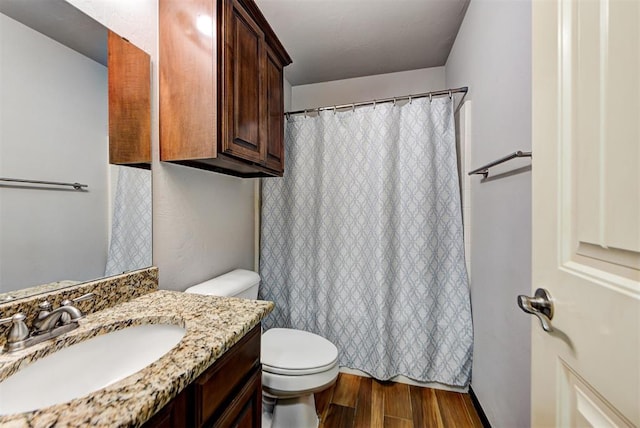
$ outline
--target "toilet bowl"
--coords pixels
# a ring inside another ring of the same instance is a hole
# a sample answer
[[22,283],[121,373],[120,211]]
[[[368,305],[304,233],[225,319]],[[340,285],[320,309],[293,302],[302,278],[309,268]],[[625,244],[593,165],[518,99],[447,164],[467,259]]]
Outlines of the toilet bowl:
[[[331,386],[337,379],[339,368],[337,361],[338,351],[334,344],[321,336],[301,330],[281,328],[273,328],[263,334],[261,340],[262,385],[263,391],[263,428],[282,428],[287,427],[316,428],[318,424],[314,399],[314,394]],[[259,275],[255,272],[238,269],[189,288],[185,291],[188,293],[256,299],[260,280]]]

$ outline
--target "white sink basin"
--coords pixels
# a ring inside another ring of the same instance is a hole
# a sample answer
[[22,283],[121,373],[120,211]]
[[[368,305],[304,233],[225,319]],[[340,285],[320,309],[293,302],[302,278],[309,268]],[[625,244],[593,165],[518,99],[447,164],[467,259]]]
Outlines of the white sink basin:
[[130,327],[92,338],[60,350],[30,364],[0,383],[0,415],[20,413],[70,401],[106,387],[135,373],[156,361],[179,343],[185,333],[185,329],[179,326],[166,324],[151,324]]

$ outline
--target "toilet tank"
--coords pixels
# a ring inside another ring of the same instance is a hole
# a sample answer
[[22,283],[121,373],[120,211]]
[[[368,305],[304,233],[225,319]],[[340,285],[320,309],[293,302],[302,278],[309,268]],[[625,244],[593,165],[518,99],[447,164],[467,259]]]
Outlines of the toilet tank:
[[230,272],[206,281],[188,288],[185,292],[196,294],[244,298],[251,299],[257,299],[260,280],[260,276],[255,272],[242,269],[237,269]]

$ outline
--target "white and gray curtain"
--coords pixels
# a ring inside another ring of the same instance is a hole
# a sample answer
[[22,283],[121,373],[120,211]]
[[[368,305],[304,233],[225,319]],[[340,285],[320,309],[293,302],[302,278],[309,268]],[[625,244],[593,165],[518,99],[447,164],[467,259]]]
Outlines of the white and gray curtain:
[[110,240],[105,271],[105,276],[115,275],[153,265],[152,264],[152,226],[151,171],[143,169],[125,166],[116,166],[118,176],[114,198]]
[[314,117],[295,116],[288,119],[286,133],[286,170],[284,178],[263,179],[260,273],[262,277],[260,297],[276,302],[275,311],[264,321],[265,328],[288,327],[311,331],[328,338],[339,348],[339,365],[362,370],[383,381],[401,374],[419,381],[465,386],[469,383],[472,357],[472,327],[469,292],[465,262],[452,99],[446,98],[416,99],[402,106],[388,103],[346,112],[326,112]]

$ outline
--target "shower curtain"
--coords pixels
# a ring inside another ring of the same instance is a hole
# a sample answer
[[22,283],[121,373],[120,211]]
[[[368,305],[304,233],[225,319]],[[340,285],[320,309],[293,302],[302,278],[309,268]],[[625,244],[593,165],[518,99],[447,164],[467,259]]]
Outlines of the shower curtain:
[[141,269],[152,265],[152,226],[151,171],[143,169],[125,166],[114,166],[118,171],[118,177],[114,199],[110,241],[105,272],[105,276],[110,276],[133,270]]
[[472,327],[469,292],[464,257],[463,233],[456,154],[453,101],[447,97],[415,100],[402,106],[387,103],[346,112],[324,112],[314,117],[295,116],[288,119],[286,133],[286,170],[284,178],[262,179],[261,276],[260,297],[276,302],[275,311],[265,320],[264,327],[289,327],[314,332],[329,339],[339,348],[339,365],[362,370],[383,381],[400,374],[419,381],[465,386],[469,383],[472,357]]

